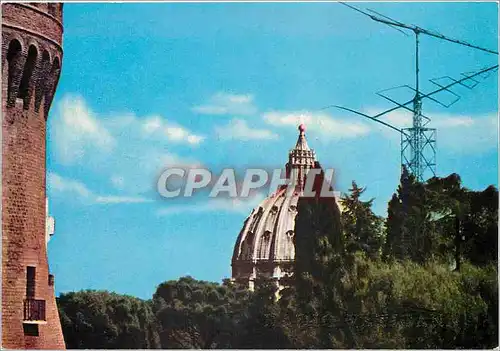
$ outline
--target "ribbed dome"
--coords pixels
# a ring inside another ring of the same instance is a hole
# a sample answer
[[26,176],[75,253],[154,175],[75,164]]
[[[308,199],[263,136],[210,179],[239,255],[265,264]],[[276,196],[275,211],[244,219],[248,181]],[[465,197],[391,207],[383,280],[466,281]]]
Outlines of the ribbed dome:
[[242,232],[242,237],[236,248],[235,258],[242,260],[287,260],[294,259],[293,234],[294,227],[297,211],[298,193],[291,196],[285,196],[286,187],[270,197],[265,199],[259,206],[255,208],[245,222]]
[[243,283],[248,282],[249,287],[253,289],[253,281],[258,276],[265,276],[280,279],[290,274],[293,262],[295,258],[294,235],[295,220],[297,213],[297,205],[307,172],[315,166],[315,152],[309,148],[305,136],[305,128],[302,124],[299,128],[300,133],[295,148],[289,152],[289,161],[286,166],[286,174],[288,179],[293,171],[297,172],[298,177],[296,190],[291,196],[286,194],[287,190],[286,186],[282,186],[272,195],[264,200],[254,209],[246,220],[235,244],[232,262],[232,278]]

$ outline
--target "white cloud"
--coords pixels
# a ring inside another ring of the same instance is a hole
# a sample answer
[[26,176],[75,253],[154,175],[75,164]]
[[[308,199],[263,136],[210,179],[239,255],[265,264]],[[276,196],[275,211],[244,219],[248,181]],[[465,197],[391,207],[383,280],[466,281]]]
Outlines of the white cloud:
[[[438,113],[437,113],[424,114],[431,119],[431,120],[427,126],[432,128],[467,127],[474,125],[476,117]],[[380,117],[381,120],[399,128],[407,128],[412,126],[413,118],[412,112],[405,110],[397,110]],[[382,112],[381,110],[371,109],[367,109],[365,113],[372,116]],[[479,116],[477,117],[480,119],[483,117]],[[425,124],[425,117],[423,121]]]
[[137,123],[142,131],[144,136],[149,138],[153,137],[157,138],[161,138],[165,137],[169,141],[177,143],[186,143],[192,145],[198,145],[206,138],[192,133],[192,132],[185,128],[169,121],[159,116],[151,116],[142,121],[137,120]]
[[243,199],[241,198],[208,198],[205,202],[201,202],[193,204],[175,205],[165,207],[157,211],[157,215],[161,217],[175,215],[183,213],[193,213],[216,212],[229,212],[249,215],[252,209],[264,200],[265,196],[260,193],[258,193],[251,197]]
[[[381,117],[379,119],[392,125],[398,128],[406,128],[411,127],[413,118],[411,113],[409,111],[401,110],[397,110]],[[364,113],[371,116],[383,111],[377,111],[370,109]],[[381,126],[382,129],[387,127]]]
[[187,141],[188,143],[196,145],[200,143],[204,140],[204,137],[196,135],[188,135],[187,137]]
[[193,107],[193,111],[201,114],[218,115],[250,115],[256,113],[257,109],[254,104],[254,99],[253,95],[247,94],[234,94],[219,92],[212,96],[208,101],[208,102],[202,105]]
[[[67,94],[59,103],[59,112],[51,122],[50,130],[53,136],[49,149],[53,154],[55,161],[62,163],[71,163],[84,171],[92,173],[120,192],[117,196],[124,197],[122,202],[126,202],[127,197],[139,195],[151,191],[162,169],[167,166],[189,166],[200,163],[189,156],[185,157],[176,153],[174,148],[180,145],[196,146],[203,142],[205,137],[192,132],[174,121],[166,119],[159,115],[153,115],[141,118],[129,113],[114,113],[110,115],[103,116],[90,110],[82,97]],[[73,115],[77,116],[77,124],[73,125],[70,120]],[[118,203],[119,199],[110,199]]]
[[84,198],[90,198],[93,196],[90,190],[81,182],[61,177],[61,176],[55,173],[48,172],[47,177],[47,184],[49,189],[55,193],[61,193],[72,194]]
[[81,202],[89,204],[95,203],[98,204],[107,204],[130,203],[141,203],[150,202],[153,200],[144,197],[136,196],[124,196],[108,195],[102,196],[94,194],[95,193],[88,189],[86,185],[79,181],[63,177],[50,171],[47,176],[48,189],[52,196],[69,196]]
[[59,162],[67,164],[91,160],[103,163],[105,157],[109,157],[113,153],[122,155],[123,143],[128,143],[133,140],[148,143],[152,138],[160,142],[171,142],[177,144],[185,144],[195,146],[201,143],[206,138],[196,134],[174,122],[168,121],[160,116],[152,116],[144,118],[139,118],[130,113],[116,114],[109,116],[103,117],[92,111],[81,96],[75,95],[66,95],[58,102],[57,109],[53,122],[54,151]]
[[116,142],[114,138],[102,123],[88,107],[81,96],[67,95],[59,102],[55,119],[56,128],[54,130],[55,146],[60,160],[64,163],[71,163],[87,155],[93,150],[97,149],[101,152],[110,152],[115,146]]
[[187,133],[183,128],[177,127],[166,127],[165,130],[166,135],[172,140],[176,141],[185,139],[186,137],[187,139]]
[[433,118],[431,125],[436,128],[444,128],[465,127],[470,127],[481,121],[482,117],[476,119],[466,116],[454,116],[442,115],[433,116]]
[[498,145],[498,115],[494,114],[487,115],[465,116],[439,115],[433,115],[433,121],[428,125],[437,128],[437,142],[438,148],[447,149],[454,152],[464,154],[484,152],[490,150],[497,149]]
[[249,127],[245,120],[237,119],[233,119],[225,126],[220,126],[215,128],[217,134],[220,139],[232,140],[232,139],[248,141],[249,140],[265,140],[274,139],[278,138],[278,135],[269,130],[265,129],[258,129]]
[[[481,152],[497,148],[498,138],[498,115],[494,114],[476,115],[465,115],[441,113],[425,113],[432,120],[425,126],[437,129],[437,145],[439,149],[444,149],[463,154]],[[382,120],[398,128],[407,128],[412,126],[412,112],[403,110],[396,110],[380,118]],[[399,135],[380,125],[376,130],[380,131],[384,136],[399,140]],[[374,115],[382,111],[374,109],[366,109],[367,115]]]
[[95,203],[106,204],[130,203],[139,203],[152,202],[153,200],[142,197],[122,196],[97,196],[95,199]]
[[162,121],[161,117],[157,116],[153,116],[148,118],[143,122],[142,127],[145,133],[150,134],[155,132],[159,129],[160,129],[162,125]]
[[[439,149],[444,149],[460,153],[472,153],[490,150],[497,147],[498,141],[498,115],[494,114],[478,115],[459,115],[440,113],[426,113],[431,120],[427,127],[437,129],[437,143]],[[328,138],[352,138],[366,135],[370,133],[380,133],[384,138],[388,138],[394,142],[395,148],[399,143],[400,137],[398,133],[380,124],[355,115],[340,118],[323,113],[318,113],[306,111],[285,112],[281,111],[272,111],[264,114],[263,118],[266,123],[276,126],[296,126],[301,123],[305,124],[309,131],[323,135]],[[412,126],[412,112],[399,109],[381,117],[380,120],[388,123],[398,128],[408,128]],[[382,111],[372,108],[367,108],[362,112],[372,116]],[[360,119],[362,122],[355,121]]]
[[334,138],[353,138],[365,135],[369,133],[370,129],[366,123],[344,120],[322,112],[298,111],[272,111],[264,114],[263,118],[265,122],[271,125],[281,127],[286,127],[290,126],[297,127],[299,124],[304,123],[308,130]]
[[168,167],[178,167],[187,169],[200,166],[200,162],[193,158],[189,157],[182,157],[179,155],[171,152],[165,151],[161,148],[153,144],[148,147],[143,147],[139,149],[135,149],[132,144],[129,148],[124,149],[124,158],[119,159],[115,159],[107,166],[114,172],[118,171],[122,178],[124,185],[122,189],[127,194],[120,194],[128,196],[132,194],[137,195],[150,192],[155,191],[158,178],[163,170]]

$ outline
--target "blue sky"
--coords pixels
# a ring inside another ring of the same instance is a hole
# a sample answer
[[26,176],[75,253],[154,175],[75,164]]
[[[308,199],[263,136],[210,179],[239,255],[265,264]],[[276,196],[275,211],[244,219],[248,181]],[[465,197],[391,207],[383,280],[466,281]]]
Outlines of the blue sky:
[[[367,188],[366,198],[375,197],[374,210],[382,216],[400,178],[399,135],[376,124],[339,110],[318,111],[326,105],[337,104],[372,113],[392,106],[375,95],[375,91],[413,82],[413,39],[369,19],[337,3],[201,3],[99,4],[85,3],[64,5],[64,55],[62,73],[48,123],[47,184],[51,215],[56,218],[56,232],[49,244],[50,266],[56,278],[56,293],[84,289],[107,289],[148,299],[160,282],[189,274],[198,279],[217,281],[230,276],[230,261],[234,243],[244,220],[259,198],[237,201],[214,201],[203,197],[187,200],[162,200],[154,190],[159,170],[170,165],[203,165],[212,169],[256,167],[276,168],[285,165],[289,149],[295,145],[299,115],[307,122],[307,139],[323,166],[336,168],[338,190],[345,192],[353,179]],[[497,76],[493,74],[472,91],[459,90],[463,98],[448,110],[424,101],[424,111],[438,130],[438,174],[460,173],[466,186],[477,190],[498,182]],[[407,23],[411,23],[497,50],[497,4],[491,3],[368,3],[360,4]],[[495,63],[498,57],[423,36],[421,48],[422,90],[432,89],[426,79],[475,70]],[[399,126],[409,126],[409,115],[394,112],[385,119]]]

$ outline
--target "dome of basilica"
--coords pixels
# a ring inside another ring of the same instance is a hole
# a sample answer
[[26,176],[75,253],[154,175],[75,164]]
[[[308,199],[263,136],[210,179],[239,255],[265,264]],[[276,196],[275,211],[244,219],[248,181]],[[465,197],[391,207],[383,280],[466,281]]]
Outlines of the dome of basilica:
[[300,133],[295,148],[289,152],[289,160],[286,166],[286,178],[290,179],[292,172],[296,173],[296,186],[293,194],[287,194],[287,186],[281,186],[272,194],[255,207],[245,221],[235,244],[232,260],[232,280],[248,285],[250,289],[254,289],[254,282],[257,277],[269,277],[274,278],[279,282],[292,274],[293,262],[295,257],[294,236],[295,219],[297,215],[297,205],[303,189],[308,171],[317,165],[314,151],[309,148],[305,136],[305,126],[301,124],[298,129]]

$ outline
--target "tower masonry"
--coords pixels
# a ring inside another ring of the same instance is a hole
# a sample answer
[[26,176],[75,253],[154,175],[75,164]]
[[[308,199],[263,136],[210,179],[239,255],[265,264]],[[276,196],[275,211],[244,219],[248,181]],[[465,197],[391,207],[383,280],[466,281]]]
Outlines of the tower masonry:
[[59,3],[2,3],[2,10],[2,294],[2,348],[13,349],[64,349],[65,346],[55,299],[54,278],[49,272],[46,243],[46,125],[47,117],[59,79],[62,59],[62,13],[63,5]]

